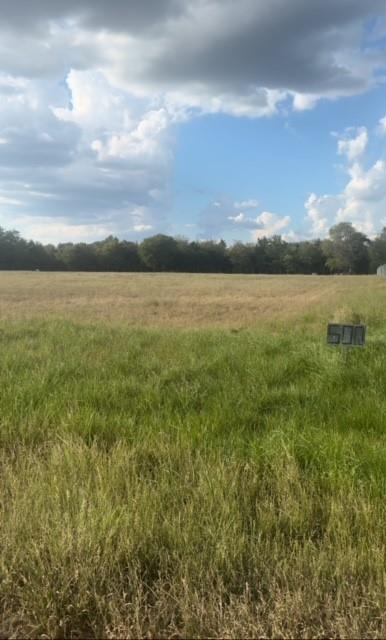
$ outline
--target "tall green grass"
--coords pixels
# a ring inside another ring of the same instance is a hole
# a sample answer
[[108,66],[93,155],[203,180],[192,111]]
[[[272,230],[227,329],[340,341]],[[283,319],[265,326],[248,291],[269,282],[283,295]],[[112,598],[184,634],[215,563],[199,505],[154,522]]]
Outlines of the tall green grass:
[[325,346],[324,327],[285,331],[249,330],[151,331],[53,321],[5,324],[0,327],[0,484],[0,631],[7,636],[104,637],[257,637],[385,637],[386,353],[386,332],[376,318],[366,349],[347,352]]

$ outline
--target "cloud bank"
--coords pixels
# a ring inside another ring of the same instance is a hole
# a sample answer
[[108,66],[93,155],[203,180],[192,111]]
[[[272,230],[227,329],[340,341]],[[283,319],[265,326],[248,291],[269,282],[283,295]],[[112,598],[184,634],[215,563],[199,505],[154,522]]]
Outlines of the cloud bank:
[[[173,125],[204,113],[224,113],[237,117],[269,117],[289,109],[300,111],[312,108],[321,99],[334,100],[366,91],[383,80],[385,61],[377,44],[379,28],[372,18],[386,14],[383,0],[270,0],[113,0],[30,0],[0,0],[0,224],[21,227],[29,236],[56,240],[64,235],[78,240],[110,233],[125,235],[168,229],[167,211],[171,203],[171,173],[173,162]],[[366,171],[355,163],[365,151],[367,133],[362,129],[355,138],[342,138],[339,150],[353,164],[341,214],[357,211],[358,191],[365,182],[379,181],[380,165]],[[254,218],[246,214],[249,206],[237,206],[225,218],[243,214],[236,224],[257,234],[263,226],[271,233],[287,228],[287,217],[262,211]],[[308,213],[320,228],[318,196]],[[203,227],[210,227],[210,211]]]

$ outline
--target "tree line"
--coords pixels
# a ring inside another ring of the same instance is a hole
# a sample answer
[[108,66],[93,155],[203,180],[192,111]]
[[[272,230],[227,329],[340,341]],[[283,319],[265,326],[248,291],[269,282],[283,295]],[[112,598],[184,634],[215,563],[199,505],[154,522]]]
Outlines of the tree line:
[[135,271],[211,273],[316,274],[340,273],[359,274],[374,273],[380,264],[386,263],[386,227],[372,241],[348,222],[343,222],[331,228],[327,239],[307,240],[295,242],[287,242],[278,235],[269,238],[263,237],[255,243],[236,243],[228,247],[224,241],[190,241],[186,239],[159,234],[145,239],[139,243],[123,240],[110,236],[102,241],[90,243],[61,243],[56,246],[43,244],[23,239],[17,231],[5,230],[0,227],[0,270],[31,270],[104,271],[131,272]]

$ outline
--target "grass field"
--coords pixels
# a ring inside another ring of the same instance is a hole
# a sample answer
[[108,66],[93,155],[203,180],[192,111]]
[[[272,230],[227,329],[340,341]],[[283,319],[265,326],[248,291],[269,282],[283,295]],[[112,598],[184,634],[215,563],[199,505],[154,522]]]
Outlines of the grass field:
[[[386,637],[386,511],[386,280],[373,277],[274,277],[201,275],[0,273],[0,633],[5,637],[296,637]],[[328,320],[364,321],[368,326],[367,348],[343,353],[324,344]]]

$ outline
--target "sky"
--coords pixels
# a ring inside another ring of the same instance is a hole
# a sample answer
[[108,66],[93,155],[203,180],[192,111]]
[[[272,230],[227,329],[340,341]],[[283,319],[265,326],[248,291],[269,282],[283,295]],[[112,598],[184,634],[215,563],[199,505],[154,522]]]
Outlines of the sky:
[[279,234],[287,241],[327,236],[330,226],[348,220],[371,238],[386,225],[386,0],[149,0],[0,0],[0,227],[19,230],[24,237],[47,243],[95,241],[111,235],[137,241],[157,233],[200,239],[253,242],[260,237]]

